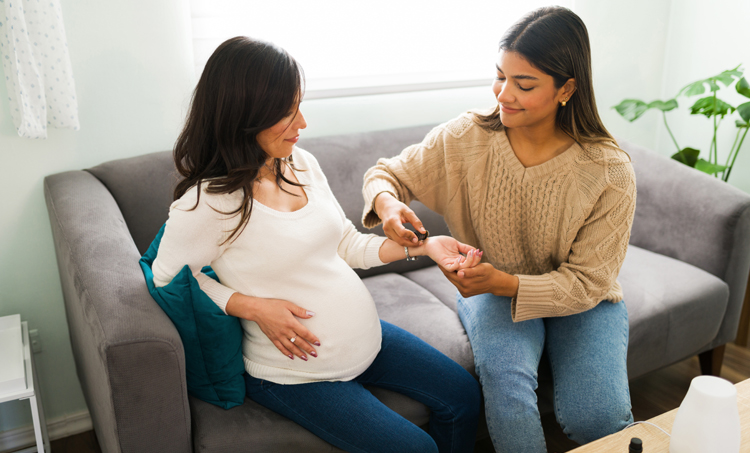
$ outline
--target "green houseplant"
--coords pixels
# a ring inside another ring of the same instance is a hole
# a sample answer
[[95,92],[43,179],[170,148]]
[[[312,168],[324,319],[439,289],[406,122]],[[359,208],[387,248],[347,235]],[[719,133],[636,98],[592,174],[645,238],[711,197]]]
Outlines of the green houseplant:
[[[735,107],[717,97],[717,92],[723,88],[729,88],[733,83],[736,92],[745,97],[750,98],[750,85],[743,75],[743,71],[738,65],[736,68],[724,71],[717,75],[691,83],[681,89],[674,98],[665,101],[656,100],[649,103],[636,99],[626,99],[614,107],[620,115],[630,122],[634,121],[651,109],[661,110],[665,126],[677,150],[671,157],[680,162],[703,172],[720,177],[726,182],[730,175],[738,154],[750,127],[750,101]],[[708,150],[707,160],[701,157],[699,149],[691,147],[680,147],[667,122],[666,112],[676,109],[678,105],[677,98],[698,96],[706,93],[707,88],[710,94],[699,99],[689,108],[692,115],[703,115],[712,120],[713,134]],[[724,119],[736,112],[740,115],[735,121],[736,135],[725,165],[720,165],[718,161],[717,136],[718,129]]]

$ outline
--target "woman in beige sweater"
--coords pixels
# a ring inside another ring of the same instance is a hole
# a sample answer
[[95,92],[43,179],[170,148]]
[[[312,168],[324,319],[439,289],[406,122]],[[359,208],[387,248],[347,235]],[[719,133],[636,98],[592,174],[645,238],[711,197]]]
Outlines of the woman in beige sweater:
[[418,245],[417,237],[401,225],[408,222],[424,233],[424,227],[407,205],[416,198],[444,217],[454,238],[483,250],[483,254],[469,256],[458,271],[442,271],[459,290],[458,311],[473,346],[477,373],[483,386],[488,424],[495,448],[501,452],[546,452],[536,399],[537,371],[543,350],[548,354],[553,374],[556,418],[570,438],[582,444],[622,429],[632,421],[626,364],[629,325],[622,290],[616,279],[625,256],[635,207],[635,179],[628,155],[620,149],[599,118],[593,94],[588,34],[582,20],[566,8],[552,7],[535,10],[511,27],[501,41],[493,90],[498,104],[490,114],[467,113],[430,131],[422,143],[408,147],[397,157],[380,160],[365,176],[365,226],[373,227],[383,220],[386,235],[403,245]]

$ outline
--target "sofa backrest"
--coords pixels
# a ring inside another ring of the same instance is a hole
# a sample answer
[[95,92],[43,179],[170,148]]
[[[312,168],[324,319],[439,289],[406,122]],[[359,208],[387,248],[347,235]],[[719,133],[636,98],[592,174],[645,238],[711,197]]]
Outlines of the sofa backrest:
[[[170,150],[130,158],[110,161],[87,170],[104,184],[116,200],[139,252],[144,253],[167,218],[174,187],[178,179]],[[364,173],[381,157],[390,157],[396,155],[409,145],[420,142],[433,126],[421,126],[393,130],[304,139],[298,145],[313,154],[319,161],[333,191],[347,216],[360,231],[384,235],[381,227],[369,231],[363,228],[361,221],[363,207],[362,186]],[[411,206],[432,234],[449,234],[443,218],[417,202]],[[388,272],[402,272],[419,269],[432,263],[426,258],[408,263],[404,260],[385,266],[368,270],[357,270],[361,277]]]

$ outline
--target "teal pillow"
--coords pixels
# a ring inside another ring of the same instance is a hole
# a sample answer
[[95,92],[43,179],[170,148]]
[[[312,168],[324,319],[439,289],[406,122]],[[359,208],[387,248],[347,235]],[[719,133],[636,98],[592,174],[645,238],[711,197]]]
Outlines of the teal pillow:
[[[227,409],[242,404],[245,396],[244,365],[241,346],[243,334],[239,319],[225,314],[200,288],[189,267],[185,265],[169,284],[163,287],[156,288],[153,282],[152,264],[156,256],[165,227],[164,225],[140,261],[149,291],[154,299],[172,321],[181,337],[185,353],[187,390],[191,396]],[[217,277],[210,267],[205,266],[203,272],[218,281]]]

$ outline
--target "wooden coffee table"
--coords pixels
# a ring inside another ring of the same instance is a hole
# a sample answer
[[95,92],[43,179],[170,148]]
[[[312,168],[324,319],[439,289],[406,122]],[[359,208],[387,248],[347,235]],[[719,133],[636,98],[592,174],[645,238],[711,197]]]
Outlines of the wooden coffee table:
[[[650,453],[669,453],[669,437],[658,429],[653,426],[645,424],[639,424],[632,427],[570,451],[570,453],[600,453],[627,452],[631,437],[639,437],[643,442],[644,451]],[[741,431],[741,443],[740,452],[750,453],[750,378],[735,385],[738,393],[738,403]],[[677,413],[677,408],[654,418],[647,421],[661,428],[668,433],[671,433],[673,423]]]

